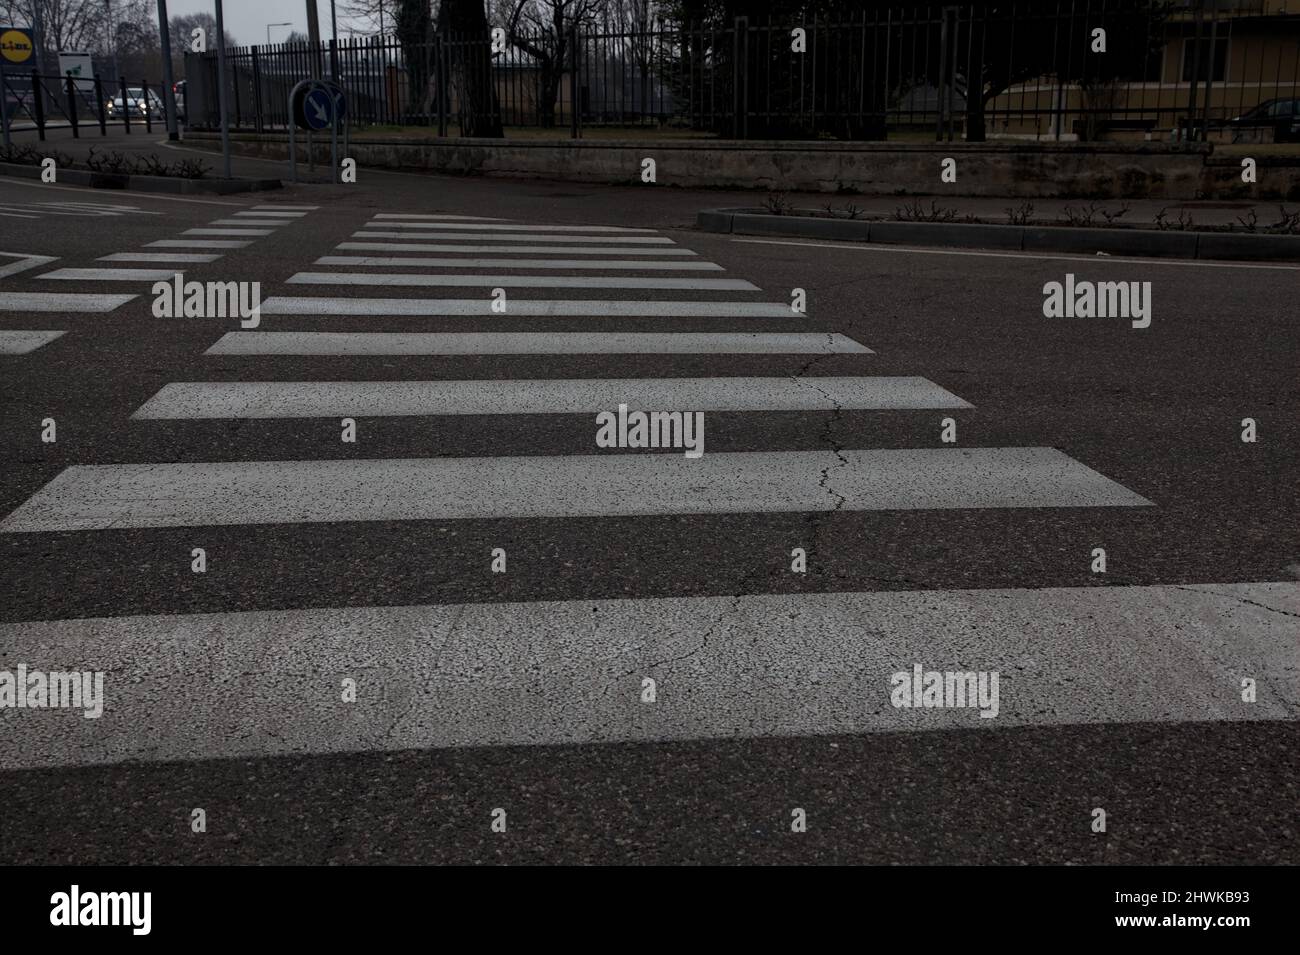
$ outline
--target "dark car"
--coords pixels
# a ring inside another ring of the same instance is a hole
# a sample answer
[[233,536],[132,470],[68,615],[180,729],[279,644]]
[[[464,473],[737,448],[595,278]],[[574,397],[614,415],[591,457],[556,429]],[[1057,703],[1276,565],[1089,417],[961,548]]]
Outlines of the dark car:
[[1241,116],[1228,120],[1226,124],[1227,128],[1232,131],[1232,141],[1237,142],[1243,138],[1249,130],[1261,131],[1272,127],[1275,142],[1293,142],[1300,141],[1300,100],[1287,98],[1279,98],[1265,101]]

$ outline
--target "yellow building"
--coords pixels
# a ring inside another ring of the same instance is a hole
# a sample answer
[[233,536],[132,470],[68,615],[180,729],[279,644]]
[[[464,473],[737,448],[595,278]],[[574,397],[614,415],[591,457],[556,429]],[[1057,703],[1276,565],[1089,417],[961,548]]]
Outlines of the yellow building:
[[1206,0],[1200,21],[1199,66],[1194,70],[1198,57],[1196,0],[1184,0],[1162,26],[1162,43],[1136,76],[1086,89],[1074,84],[1061,86],[1048,76],[1014,86],[988,103],[988,132],[991,137],[1038,139],[1170,139],[1182,136],[1192,102],[1192,79],[1196,74],[1195,121],[1205,121],[1209,139],[1256,138],[1271,140],[1278,125],[1264,120],[1248,127],[1225,123],[1271,100],[1282,100],[1271,108],[1276,116],[1300,108],[1300,55],[1300,0]]

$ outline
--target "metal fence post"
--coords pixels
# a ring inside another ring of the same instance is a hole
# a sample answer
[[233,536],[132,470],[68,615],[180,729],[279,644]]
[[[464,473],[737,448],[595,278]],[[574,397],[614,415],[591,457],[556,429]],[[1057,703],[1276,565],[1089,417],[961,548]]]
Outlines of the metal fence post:
[[579,115],[580,101],[579,86],[580,82],[579,71],[579,36],[576,21],[571,28],[571,70],[570,93],[571,123],[571,138],[576,139],[580,138],[581,133]]
[[[1214,80],[1213,76],[1217,59],[1216,51],[1218,19],[1217,11],[1211,11],[1211,24],[1209,42],[1209,58],[1202,111],[1201,134],[1202,142],[1208,139],[1209,122],[1211,105],[1211,96]],[[1225,84],[1227,79],[1225,75]]]
[[747,137],[748,35],[748,17],[736,17],[733,26],[733,138],[742,139]]
[[254,123],[255,131],[260,134],[264,131],[263,112],[263,102],[258,51],[258,47],[252,47],[252,56],[251,60],[253,88],[253,95],[255,104],[254,115]]
[[4,74],[0,72],[0,129],[3,135],[3,145],[7,148],[12,144],[10,132],[9,114],[6,107],[8,88],[7,81]]
[[95,74],[94,79],[94,93],[97,105],[98,118],[102,137],[107,135],[106,122],[106,111],[101,78],[99,74]]
[[152,130],[152,126],[150,104],[148,97],[149,91],[147,80],[142,80],[142,99],[146,128],[146,132],[151,134]]
[[952,85],[948,81],[948,8],[944,7],[939,10],[940,21],[939,26],[939,120],[935,128],[935,143],[944,142],[944,124],[948,119],[948,111],[952,106]]
[[450,74],[450,68],[448,62],[448,44],[446,34],[441,31],[436,37],[436,67],[438,71],[437,91],[438,105],[438,135],[441,139],[448,135],[448,119],[447,114],[449,106],[448,101],[447,78]]
[[46,138],[44,102],[44,88],[37,70],[32,70],[32,86],[33,90],[35,119],[37,124],[39,140],[43,142]]
[[68,105],[68,114],[74,139],[79,137],[78,119],[76,107],[75,83],[72,72],[68,71],[66,75],[66,89]]
[[1194,127],[1197,104],[1200,66],[1200,47],[1202,36],[1205,0],[1197,0],[1193,46],[1192,69],[1189,86],[1189,97],[1184,142],[1194,142],[1196,136]]
[[126,133],[130,135],[130,106],[124,77],[119,76],[119,88],[122,101],[122,114]]

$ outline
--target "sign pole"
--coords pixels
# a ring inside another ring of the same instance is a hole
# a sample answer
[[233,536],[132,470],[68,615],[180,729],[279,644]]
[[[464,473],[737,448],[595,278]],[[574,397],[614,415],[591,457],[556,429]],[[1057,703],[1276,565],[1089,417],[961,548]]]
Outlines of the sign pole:
[[223,0],[215,0],[215,13],[218,54],[217,70],[218,76],[218,98],[223,161],[223,174],[226,179],[232,179],[228,119],[226,105],[226,87],[225,76],[226,72],[223,9]]
[[5,106],[7,100],[5,95],[8,89],[8,85],[4,74],[0,73],[0,128],[3,134],[3,144],[6,148],[11,146],[11,139],[9,117],[8,111]]

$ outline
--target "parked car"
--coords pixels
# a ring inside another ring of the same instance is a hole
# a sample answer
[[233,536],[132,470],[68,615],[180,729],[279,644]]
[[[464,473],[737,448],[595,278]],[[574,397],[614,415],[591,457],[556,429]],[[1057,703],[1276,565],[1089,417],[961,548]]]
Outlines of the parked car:
[[[160,97],[151,89],[146,94],[142,88],[127,88],[127,99],[130,104],[130,118],[145,119],[147,109],[150,119],[165,119],[164,106]],[[108,101],[106,105],[108,118],[121,118],[124,108],[121,94]]]
[[1232,141],[1236,142],[1246,136],[1248,130],[1260,131],[1272,127],[1275,142],[1291,142],[1300,141],[1300,100],[1284,98],[1266,100],[1244,114],[1227,121],[1226,126],[1232,133]]

